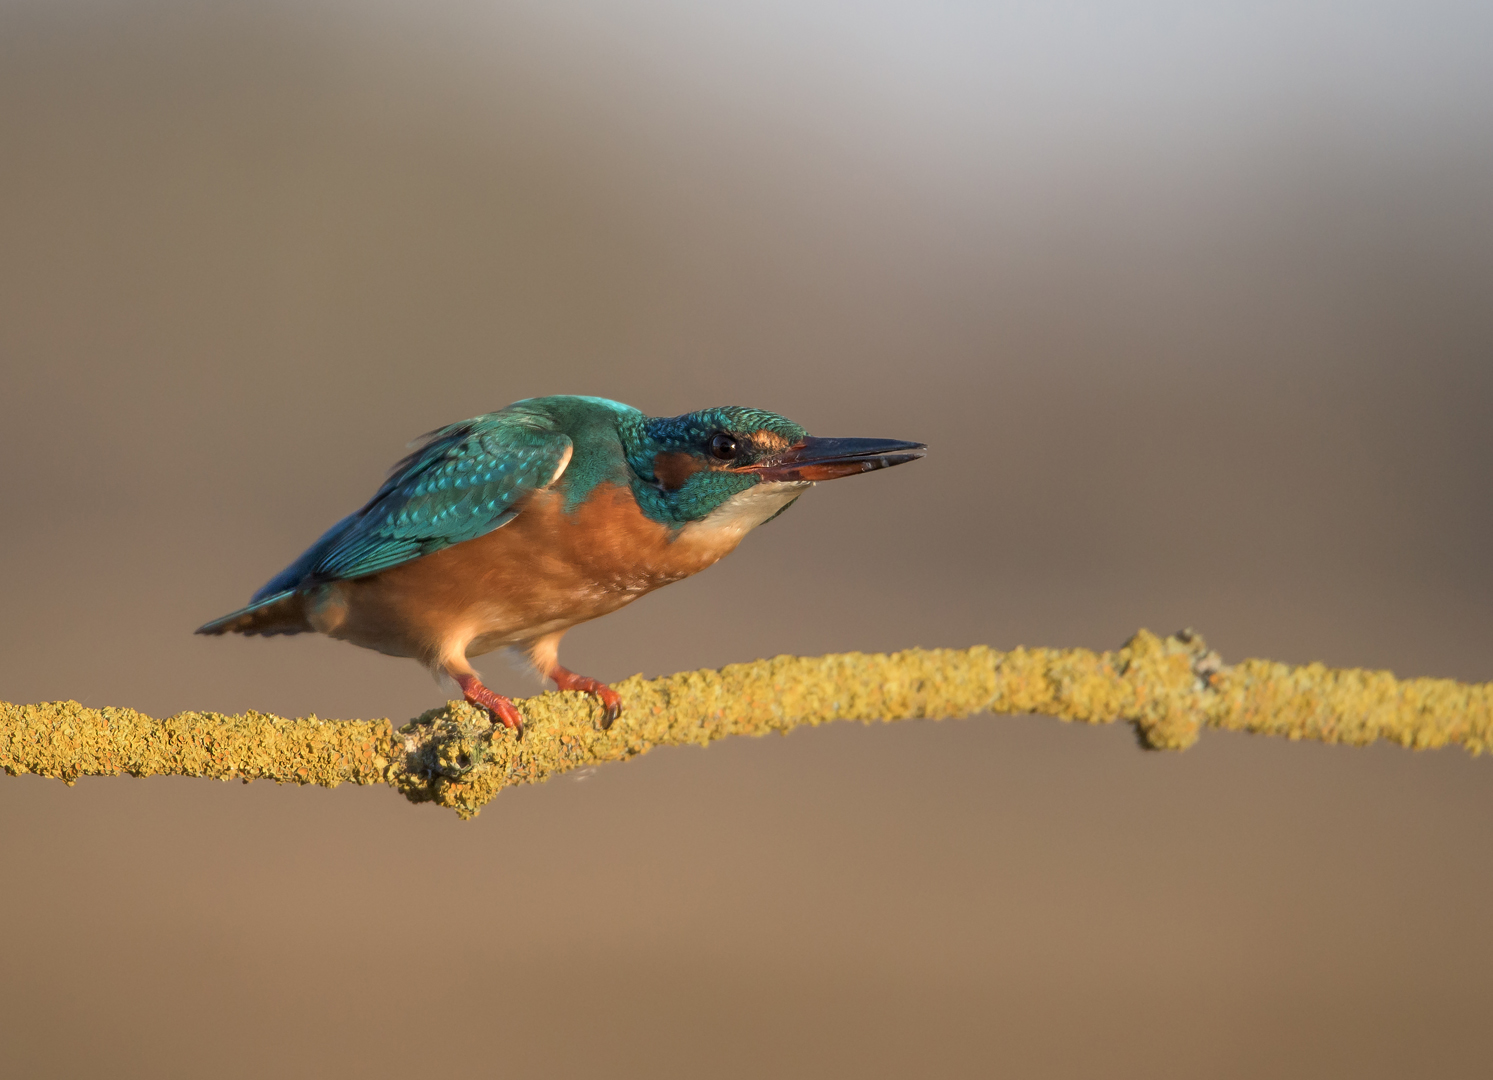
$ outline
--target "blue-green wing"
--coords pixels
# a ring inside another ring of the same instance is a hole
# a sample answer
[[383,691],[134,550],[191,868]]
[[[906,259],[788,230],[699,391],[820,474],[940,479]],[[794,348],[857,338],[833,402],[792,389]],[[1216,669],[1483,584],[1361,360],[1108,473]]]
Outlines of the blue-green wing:
[[339,522],[295,562],[255,594],[255,601],[311,581],[345,580],[366,576],[490,532],[511,520],[525,495],[553,484],[569,461],[573,442],[547,416],[511,409],[455,424],[431,433],[411,455],[396,465],[389,478],[364,508]]

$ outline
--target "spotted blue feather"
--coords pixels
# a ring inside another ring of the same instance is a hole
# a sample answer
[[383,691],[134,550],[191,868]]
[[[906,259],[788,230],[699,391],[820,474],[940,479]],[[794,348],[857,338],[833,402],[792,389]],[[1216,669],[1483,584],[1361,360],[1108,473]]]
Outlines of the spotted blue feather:
[[415,451],[394,467],[388,480],[362,509],[338,522],[305,553],[255,594],[254,602],[307,584],[364,577],[492,531],[513,519],[524,496],[555,482],[572,452],[572,442],[549,417],[520,405],[455,424],[427,434]]

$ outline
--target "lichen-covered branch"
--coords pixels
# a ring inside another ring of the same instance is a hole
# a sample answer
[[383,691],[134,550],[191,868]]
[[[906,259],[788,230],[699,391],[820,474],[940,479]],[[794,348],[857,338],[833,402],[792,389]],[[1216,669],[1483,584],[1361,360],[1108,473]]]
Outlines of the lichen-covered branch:
[[980,713],[1037,713],[1089,723],[1132,722],[1145,747],[1180,750],[1195,741],[1202,726],[1360,745],[1382,738],[1416,749],[1458,744],[1476,755],[1493,745],[1493,684],[1468,685],[1441,679],[1396,680],[1390,673],[1248,660],[1228,667],[1191,631],[1163,639],[1143,630],[1118,651],[1098,653],[1083,649],[914,650],[888,655],[843,654],[813,658],[783,657],[648,680],[636,676],[617,684],[626,712],[609,731],[599,730],[596,704],[580,693],[549,693],[519,702],[528,730],[522,742],[491,725],[485,713],[459,701],[431,711],[395,731],[390,722],[289,719],[263,714],[184,713],[159,721],[125,708],[89,709],[73,701],[24,706],[0,702],[0,768],[11,774],[34,773],[71,782],[82,775],[175,775],[315,784],[388,783],[416,802],[433,801],[471,818],[506,785],[538,782],[569,769],[629,758],[659,745],[704,744],[729,735],[758,735],[839,720],[877,721],[954,718]]

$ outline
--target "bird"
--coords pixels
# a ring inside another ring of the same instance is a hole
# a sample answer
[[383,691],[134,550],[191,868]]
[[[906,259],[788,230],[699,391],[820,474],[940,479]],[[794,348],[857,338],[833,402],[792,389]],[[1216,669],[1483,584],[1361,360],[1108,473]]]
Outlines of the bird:
[[558,662],[558,642],[571,627],[614,611],[648,592],[701,571],[734,550],[748,532],[783,513],[814,483],[905,463],[924,456],[926,444],[884,439],[810,437],[803,427],[773,412],[738,406],[715,407],[670,417],[652,417],[631,406],[600,397],[558,395],[521,400],[497,411],[448,425],[422,436],[363,507],[339,521],[255,593],[247,606],[199,627],[196,634],[291,635],[313,632],[396,657],[412,658],[456,683],[466,701],[488,711],[495,737],[504,728],[523,738],[523,718],[512,700],[485,687],[469,660],[502,647],[514,648],[559,689],[585,692],[599,701],[603,730],[622,713],[621,697],[605,683],[571,672]]

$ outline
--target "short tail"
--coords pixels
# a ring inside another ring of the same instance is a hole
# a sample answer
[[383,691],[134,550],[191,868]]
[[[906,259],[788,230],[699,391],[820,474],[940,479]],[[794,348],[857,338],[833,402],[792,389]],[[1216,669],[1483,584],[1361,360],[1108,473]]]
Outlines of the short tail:
[[207,623],[195,630],[197,634],[217,636],[227,633],[269,636],[312,632],[313,628],[307,620],[304,602],[305,595],[292,589],[276,593],[239,610]]

